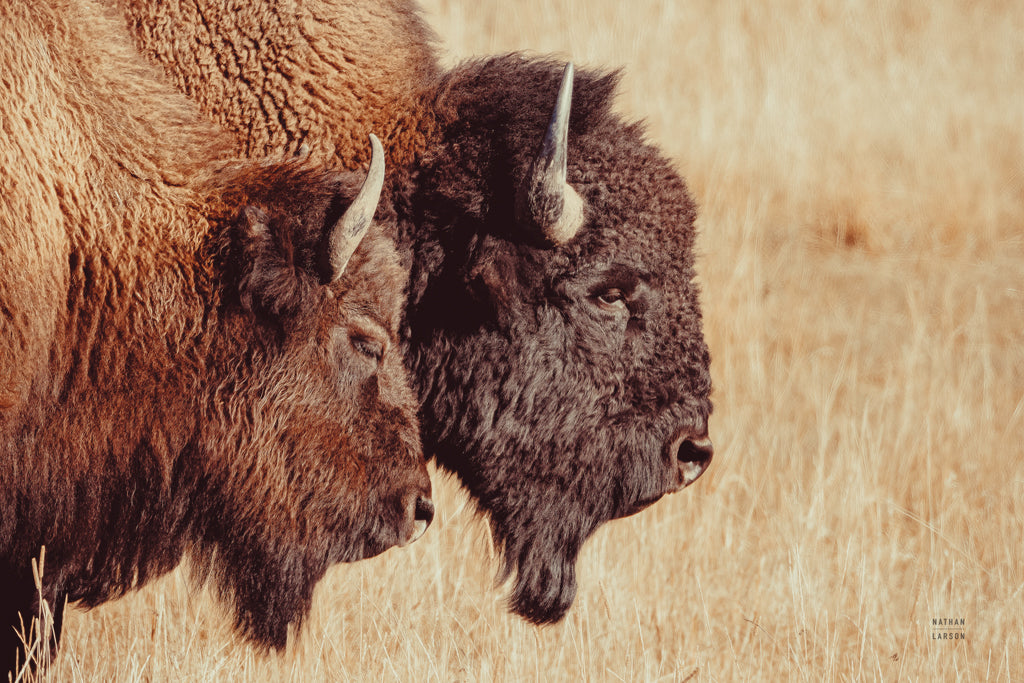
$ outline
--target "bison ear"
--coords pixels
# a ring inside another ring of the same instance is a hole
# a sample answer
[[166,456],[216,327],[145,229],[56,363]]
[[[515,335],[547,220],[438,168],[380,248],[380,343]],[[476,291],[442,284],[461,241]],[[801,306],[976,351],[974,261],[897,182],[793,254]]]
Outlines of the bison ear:
[[515,275],[503,260],[490,258],[476,264],[470,272],[469,278],[471,287],[479,299],[484,300],[494,312],[503,312],[509,308],[513,298],[512,288],[515,281]]
[[294,246],[290,243],[278,243],[271,229],[269,216],[262,209],[250,205],[243,209],[239,218],[237,235],[241,243],[241,276],[239,282],[239,299],[242,307],[249,311],[274,316],[286,316],[297,312],[311,287],[308,277],[303,277],[297,264]]
[[541,231],[546,239],[554,245],[564,244],[573,238],[583,224],[585,207],[582,199],[567,181],[568,132],[574,75],[573,63],[568,63],[565,68],[553,112],[545,136],[523,184],[517,193],[516,210],[520,221],[532,225]]
[[520,277],[517,271],[514,257],[507,251],[508,245],[497,241],[489,237],[485,237],[484,244],[486,248],[482,249],[476,260],[468,270],[466,280],[470,291],[477,304],[483,307],[487,312],[487,316],[493,318],[501,328],[507,327],[516,316],[515,311],[521,307],[525,296],[520,284]]

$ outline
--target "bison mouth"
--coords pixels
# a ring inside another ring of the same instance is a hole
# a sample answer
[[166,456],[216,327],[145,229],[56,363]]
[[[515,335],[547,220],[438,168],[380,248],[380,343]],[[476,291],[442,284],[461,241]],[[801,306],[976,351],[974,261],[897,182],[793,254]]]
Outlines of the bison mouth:
[[392,548],[407,546],[422,536],[434,518],[435,508],[428,485],[418,490],[414,489],[406,492],[384,507],[377,517],[370,517],[362,527],[354,527],[338,532],[336,545],[340,551],[331,556],[332,562],[354,562],[374,557]]
[[629,517],[642,511],[662,499],[667,492],[663,492],[650,497],[639,500],[631,504],[629,508],[621,515],[621,518]]
[[666,495],[678,492],[694,483],[707,469],[712,459],[714,451],[712,443],[705,433],[694,434],[686,430],[681,430],[669,444],[665,450],[664,461],[669,463],[660,492],[640,498],[626,506],[620,517],[629,517],[649,507],[660,500]]

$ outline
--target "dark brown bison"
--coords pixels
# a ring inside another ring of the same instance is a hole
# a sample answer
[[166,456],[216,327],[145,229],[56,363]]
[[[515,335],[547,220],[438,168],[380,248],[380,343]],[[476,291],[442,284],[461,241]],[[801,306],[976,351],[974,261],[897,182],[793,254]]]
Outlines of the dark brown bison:
[[644,139],[643,127],[611,113],[617,77],[585,70],[577,75],[550,61],[513,55],[470,61],[443,74],[433,57],[432,38],[409,0],[380,4],[358,0],[157,3],[153,0],[117,0],[142,52],[163,66],[170,79],[234,135],[240,150],[249,154],[298,148],[306,139],[332,141],[337,164],[360,158],[350,143],[372,127],[382,131],[393,160],[385,199],[397,217],[399,247],[411,267],[410,295],[404,317],[404,350],[418,385],[425,450],[460,479],[488,515],[503,551],[505,575],[517,575],[511,608],[536,623],[559,620],[571,604],[576,590],[575,559],[586,538],[604,521],[630,514],[699,478],[713,456],[706,423],[711,412],[709,362],[694,274],[694,204],[675,167]]
[[364,186],[362,173],[326,173],[303,163],[259,164],[222,161],[227,142],[139,59],[121,25],[80,0],[0,4],[0,273],[0,626],[0,668],[7,670],[18,645],[13,626],[28,624],[37,604],[30,559],[47,549],[42,595],[59,614],[67,600],[95,606],[172,569],[188,551],[234,605],[238,628],[259,645],[281,647],[309,609],[313,587],[332,563],[358,560],[416,539],[431,519],[430,485],[418,438],[416,403],[400,361],[398,325],[406,276],[391,241],[371,222],[384,174],[379,143]]

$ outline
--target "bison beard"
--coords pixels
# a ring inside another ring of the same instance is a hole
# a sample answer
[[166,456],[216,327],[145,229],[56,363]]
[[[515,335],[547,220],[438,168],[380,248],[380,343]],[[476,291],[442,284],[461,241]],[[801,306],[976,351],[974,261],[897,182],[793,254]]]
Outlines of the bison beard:
[[[330,453],[311,453],[305,444],[312,435],[362,444],[361,448],[375,453],[401,454],[419,446],[409,440],[409,414],[399,410],[378,409],[372,423],[366,414],[335,422],[297,419],[291,436],[282,440],[285,451],[295,455],[294,481],[287,486],[300,496],[294,507],[279,505],[261,490],[268,482],[258,481],[248,484],[233,472],[195,498],[204,500],[203,525],[197,534],[202,552],[192,554],[199,576],[211,575],[222,598],[234,605],[236,627],[258,645],[285,648],[290,627],[297,633],[310,609],[314,587],[332,564],[374,557],[394,545],[396,530],[403,528],[405,509],[391,504],[388,497],[393,486],[416,485],[416,477],[381,470],[367,462],[358,463],[363,472],[346,471],[342,466],[331,467]],[[356,498],[344,488],[362,476],[370,477],[365,490]],[[374,397],[361,396],[359,404],[374,405]]]
[[258,531],[238,533],[245,528],[237,523],[241,519],[251,524],[244,511],[234,510],[229,502],[227,507],[219,507],[220,523],[212,525],[208,532],[216,552],[200,554],[200,573],[214,574],[221,597],[235,606],[235,624],[242,634],[263,647],[285,648],[289,626],[299,630],[311,606],[313,589],[330,564],[323,547],[314,542],[305,547],[264,538]]

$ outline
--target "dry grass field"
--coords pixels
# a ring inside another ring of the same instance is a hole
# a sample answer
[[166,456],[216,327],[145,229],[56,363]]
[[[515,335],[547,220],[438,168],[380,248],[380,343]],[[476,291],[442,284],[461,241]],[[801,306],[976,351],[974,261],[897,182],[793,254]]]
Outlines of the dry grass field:
[[[697,484],[636,516],[604,526],[583,550],[578,601],[563,624],[538,629],[506,613],[487,528],[454,482],[436,474],[438,517],[422,541],[374,560],[334,569],[316,591],[314,615],[302,637],[281,656],[256,653],[232,635],[223,607],[179,571],[129,597],[89,612],[69,609],[64,646],[44,681],[445,681],[1024,680],[1024,39],[1024,4],[1013,2],[781,0],[773,3],[582,0],[423,0],[451,58],[513,50],[556,53],[583,66],[624,67],[621,112],[648,121],[650,136],[678,163],[700,203],[700,250],[707,337],[714,357],[716,462]],[[932,619],[962,619],[964,639],[940,640]]]

